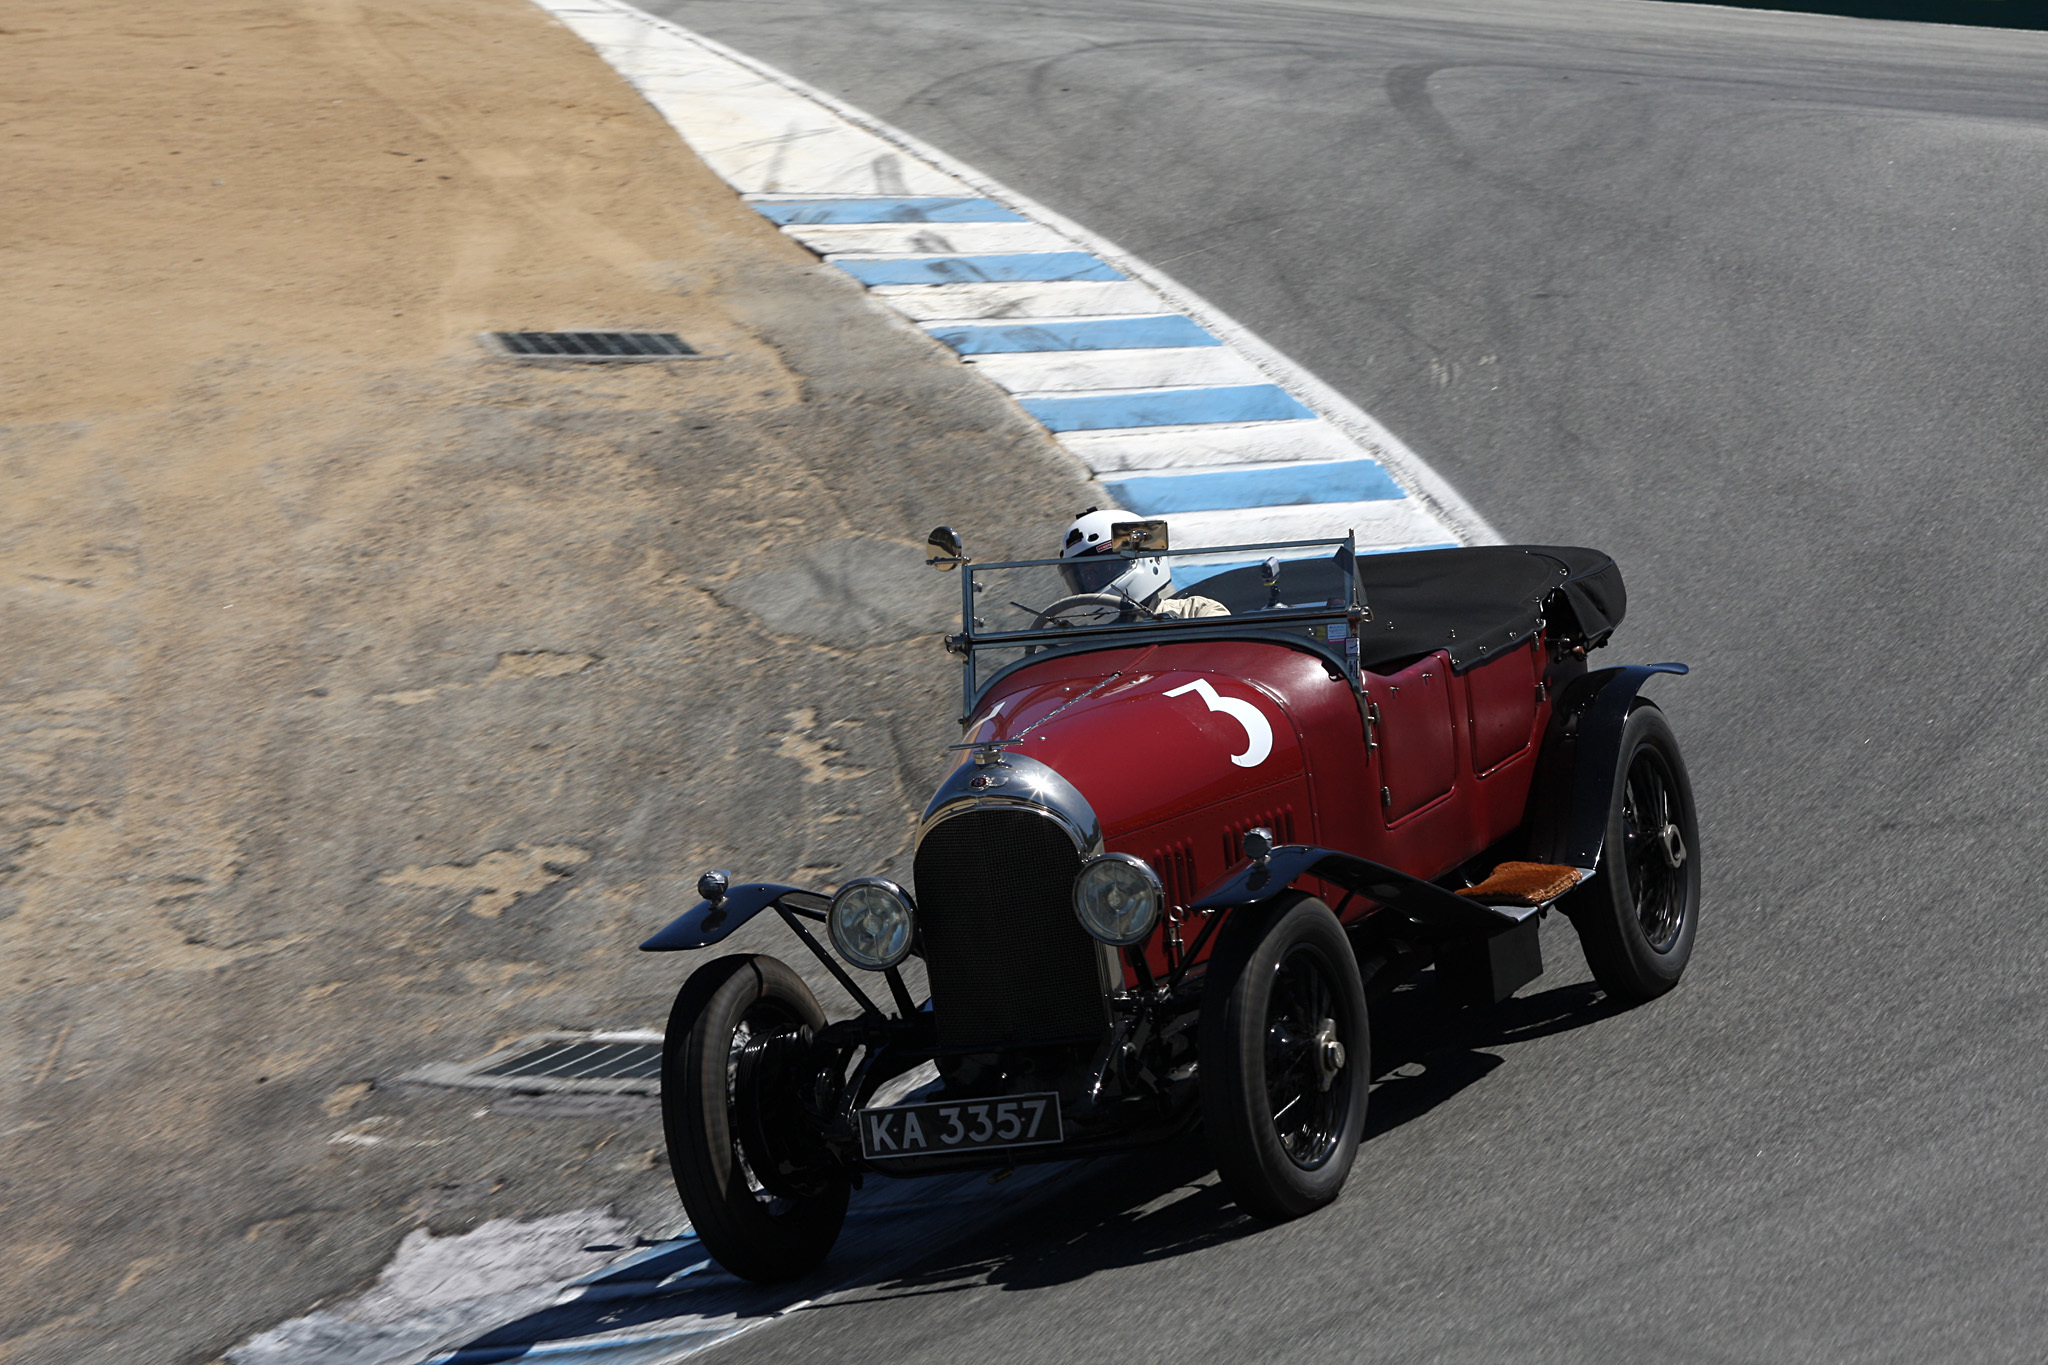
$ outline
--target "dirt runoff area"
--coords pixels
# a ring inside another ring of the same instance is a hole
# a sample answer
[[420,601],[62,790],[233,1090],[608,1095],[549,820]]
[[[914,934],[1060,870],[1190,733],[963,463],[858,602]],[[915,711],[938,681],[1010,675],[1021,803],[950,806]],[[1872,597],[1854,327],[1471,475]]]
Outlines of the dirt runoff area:
[[[1085,495],[1077,473],[1005,399],[745,209],[583,44],[523,0],[162,0],[145,5],[19,0],[0,17],[0,217],[8,321],[0,352],[0,1360],[206,1362],[268,1324],[365,1288],[407,1232],[598,1206],[653,1235],[677,1222],[650,1104],[544,1107],[392,1083],[422,1062],[463,1060],[542,1028],[659,1027],[684,965],[632,947],[684,905],[704,865],[819,881],[906,869],[910,823],[955,740],[956,678],[936,640],[958,586],[920,566],[923,532],[949,521],[1001,554],[1039,549]],[[598,326],[678,332],[706,358],[644,365],[517,364],[486,352],[479,331]]]

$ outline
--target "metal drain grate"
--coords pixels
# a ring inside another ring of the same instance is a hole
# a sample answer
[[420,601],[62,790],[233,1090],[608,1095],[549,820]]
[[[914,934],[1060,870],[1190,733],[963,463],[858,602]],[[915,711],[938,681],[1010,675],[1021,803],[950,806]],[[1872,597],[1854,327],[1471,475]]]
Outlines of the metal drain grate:
[[501,354],[523,358],[569,359],[591,361],[642,361],[700,357],[698,353],[675,333],[666,332],[579,331],[514,331],[486,333],[486,343]]
[[659,1075],[662,1050],[660,1044],[576,1042],[548,1044],[493,1067],[481,1069],[478,1075],[498,1077],[544,1077],[560,1080],[612,1080],[645,1079]]
[[486,1056],[464,1063],[433,1062],[397,1077],[401,1082],[543,1094],[563,1092],[658,1095],[663,1034],[651,1031],[581,1033],[554,1032],[531,1035]]

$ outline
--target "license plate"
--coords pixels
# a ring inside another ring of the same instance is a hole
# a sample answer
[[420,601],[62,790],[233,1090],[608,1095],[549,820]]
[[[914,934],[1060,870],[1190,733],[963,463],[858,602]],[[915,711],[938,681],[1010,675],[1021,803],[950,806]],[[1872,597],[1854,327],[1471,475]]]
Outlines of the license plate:
[[864,1157],[872,1159],[1059,1143],[1063,1139],[1058,1095],[1045,1092],[976,1101],[927,1103],[864,1109],[860,1111],[860,1133]]

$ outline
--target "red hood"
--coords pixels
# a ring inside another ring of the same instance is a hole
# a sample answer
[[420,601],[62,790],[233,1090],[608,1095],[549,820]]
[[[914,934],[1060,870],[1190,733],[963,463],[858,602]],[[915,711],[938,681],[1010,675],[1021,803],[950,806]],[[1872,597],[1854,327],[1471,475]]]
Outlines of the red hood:
[[1045,763],[1070,781],[1089,802],[1109,838],[1304,774],[1304,758],[1295,720],[1275,688],[1233,673],[1173,667],[1155,648],[1089,654],[1056,660],[1012,674],[983,697],[967,736],[973,741],[1024,737],[1012,751]]

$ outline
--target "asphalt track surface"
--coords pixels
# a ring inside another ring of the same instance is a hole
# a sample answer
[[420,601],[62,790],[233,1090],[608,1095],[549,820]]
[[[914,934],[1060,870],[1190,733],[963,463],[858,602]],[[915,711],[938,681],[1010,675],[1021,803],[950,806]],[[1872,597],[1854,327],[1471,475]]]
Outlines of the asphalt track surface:
[[2044,628],[2048,313],[2048,36],[1650,3],[1001,3],[996,0],[649,0],[657,11],[850,100],[1117,241],[1185,281],[1363,405],[1429,460],[1512,539],[1600,544],[1621,559],[1634,599],[1615,660],[1686,659],[1696,673],[1655,688],[1686,744],[1702,807],[1708,908],[1690,976],[1673,997],[1623,1015],[1602,1007],[1561,924],[1545,932],[1552,972],[1489,1022],[1448,1022],[1411,996],[1381,1019],[1372,1134],[1341,1203],[1283,1228],[1251,1225],[1202,1176],[1200,1154],[1112,1163],[900,1278],[741,1338],[727,1360],[2040,1360],[2048,1345],[2048,996],[2043,987]]

